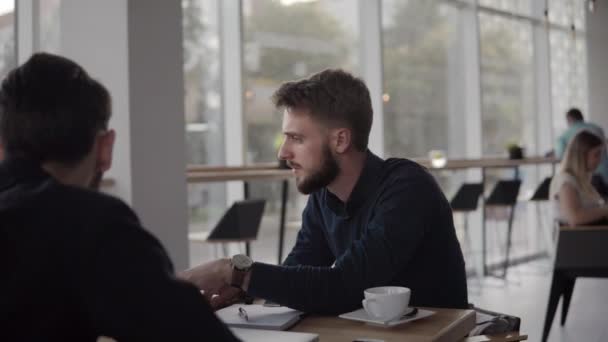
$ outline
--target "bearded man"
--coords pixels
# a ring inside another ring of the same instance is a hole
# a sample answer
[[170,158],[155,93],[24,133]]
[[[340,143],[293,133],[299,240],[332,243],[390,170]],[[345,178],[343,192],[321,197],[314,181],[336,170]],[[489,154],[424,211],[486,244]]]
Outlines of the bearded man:
[[229,302],[241,292],[307,312],[334,314],[360,308],[364,290],[371,287],[391,285],[408,287],[412,290],[411,306],[467,308],[467,290],[464,260],[455,232],[450,205],[432,176],[420,165],[410,160],[394,158],[383,160],[367,149],[373,114],[369,92],[363,81],[342,70],[325,70],[306,79],[285,83],[275,92],[273,99],[277,107],[284,109],[282,130],[285,138],[277,156],[292,168],[299,191],[310,195],[302,216],[302,226],[295,245],[281,266],[255,262],[243,255],[214,261],[186,271],[182,276],[195,283],[208,294],[218,294],[213,303],[217,308]]

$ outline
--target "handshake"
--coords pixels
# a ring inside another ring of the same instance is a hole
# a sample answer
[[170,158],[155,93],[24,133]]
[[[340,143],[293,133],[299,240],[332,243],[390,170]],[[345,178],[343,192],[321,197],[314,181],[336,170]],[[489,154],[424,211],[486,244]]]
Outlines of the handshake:
[[224,258],[209,262],[192,268],[179,273],[178,277],[195,285],[201,292],[208,301],[214,311],[235,303],[244,298],[250,279],[250,268],[253,263],[250,258],[241,254],[237,254],[232,259]]

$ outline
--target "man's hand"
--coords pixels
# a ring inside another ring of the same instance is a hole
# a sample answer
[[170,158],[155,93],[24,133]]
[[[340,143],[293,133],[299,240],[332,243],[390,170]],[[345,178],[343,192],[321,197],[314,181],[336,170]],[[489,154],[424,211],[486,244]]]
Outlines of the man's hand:
[[[217,310],[230,305],[236,302],[243,297],[243,290],[231,286],[232,268],[230,259],[219,259],[192,268],[179,273],[178,277],[190,282],[199,288],[210,304],[213,309]],[[244,288],[247,288],[250,278],[248,273],[245,279]]]
[[205,296],[210,299],[212,295],[219,294],[221,289],[230,285],[231,277],[231,266],[230,259],[225,258],[205,263],[182,272],[177,276],[192,283],[204,292]]
[[227,306],[229,306],[243,299],[244,292],[242,290],[232,286],[226,286],[220,290],[218,294],[213,295],[210,300],[210,304],[213,310],[218,310]]

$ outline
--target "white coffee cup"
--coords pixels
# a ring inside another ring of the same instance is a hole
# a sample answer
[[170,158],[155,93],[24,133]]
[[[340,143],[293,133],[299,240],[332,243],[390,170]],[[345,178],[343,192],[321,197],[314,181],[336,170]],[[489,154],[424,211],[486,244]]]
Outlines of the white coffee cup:
[[400,317],[406,312],[410,300],[411,292],[409,288],[393,286],[384,286],[380,287],[370,288],[364,291],[364,295],[365,299],[361,302],[368,315],[375,320],[390,321]]

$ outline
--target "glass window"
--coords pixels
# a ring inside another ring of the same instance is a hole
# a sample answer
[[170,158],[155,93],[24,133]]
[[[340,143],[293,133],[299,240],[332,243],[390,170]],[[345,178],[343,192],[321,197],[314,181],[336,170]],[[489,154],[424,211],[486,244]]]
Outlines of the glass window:
[[[225,165],[222,102],[220,71],[219,0],[183,0],[183,44],[186,138],[186,155],[188,164]],[[226,200],[225,183],[199,183],[188,185],[188,200],[190,216],[190,232],[210,231],[226,209]],[[191,253],[191,263],[196,264],[211,257],[205,245],[193,244],[190,249]]]
[[244,102],[246,129],[247,163],[276,161],[276,152],[281,130],[281,114],[275,110],[270,100],[271,95],[283,82],[304,77],[327,68],[341,68],[357,74],[356,46],[357,28],[356,22],[358,18],[356,2],[345,0],[318,1],[276,0],[243,0],[244,56],[244,75],[245,97]]
[[462,46],[460,36],[461,17],[458,9],[442,1],[387,1],[382,2],[384,82],[384,139],[386,157],[414,157],[427,156],[429,151],[435,149],[446,150],[448,157],[457,157],[461,158],[466,156],[466,131],[463,107],[463,67]]
[[549,21],[553,23],[569,27],[573,25],[578,30],[585,30],[585,7],[588,1],[570,0],[548,0],[548,13]]
[[[275,109],[271,101],[271,95],[283,82],[305,77],[328,68],[341,68],[358,75],[357,45],[358,29],[358,7],[356,1],[341,0],[308,1],[304,0],[242,0],[243,19],[244,107],[246,153],[246,164],[277,161],[277,150],[282,138],[281,130],[282,114]],[[261,248],[261,244],[268,246],[270,241],[276,241],[280,202],[280,181],[262,181],[251,183],[250,196],[268,199],[260,233],[264,238],[259,239],[252,246],[252,253],[256,259],[276,263],[276,250],[271,242],[272,248]],[[299,195],[294,185],[290,181],[288,220],[293,221],[299,220],[306,197]],[[290,250],[299,225],[291,223],[287,226],[296,228],[286,232],[285,251]]]
[[16,56],[15,31],[14,27],[15,23],[15,1],[0,1],[0,77],[4,77],[7,73],[17,65]]
[[522,15],[530,16],[532,13],[532,2],[537,0],[479,0],[479,5],[482,6],[492,8],[511,13]]
[[587,93],[587,73],[586,42],[582,34],[573,34],[573,32],[558,30],[550,30],[550,52],[552,107],[553,111],[554,135],[556,137],[566,129],[565,112],[572,107],[576,107],[580,109],[584,115],[588,113]]
[[512,142],[523,146],[529,154],[534,154],[536,146],[535,123],[535,102],[532,35],[532,29],[531,24],[523,21],[513,20],[498,16],[479,13],[480,37],[482,132],[482,152],[484,156],[499,155],[505,155],[506,146]]

